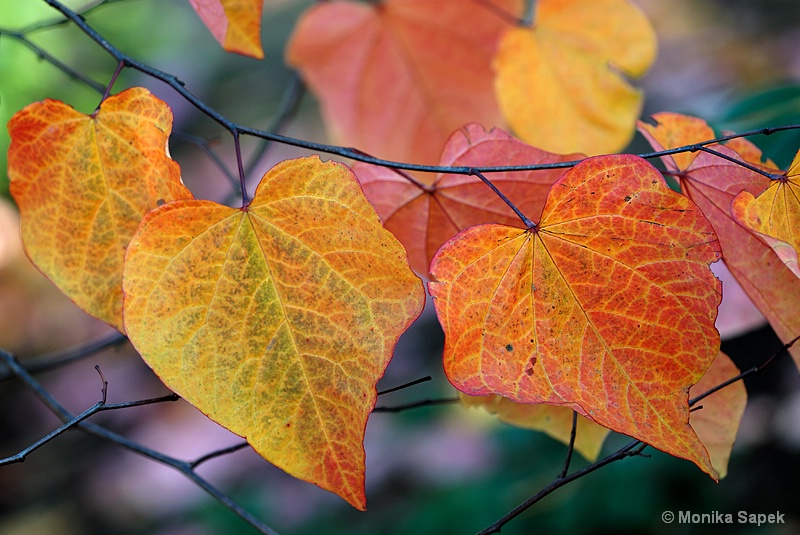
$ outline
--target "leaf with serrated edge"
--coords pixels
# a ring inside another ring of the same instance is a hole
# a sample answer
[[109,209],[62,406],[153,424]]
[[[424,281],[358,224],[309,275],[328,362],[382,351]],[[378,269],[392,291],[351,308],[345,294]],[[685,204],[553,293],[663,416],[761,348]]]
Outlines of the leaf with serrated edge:
[[287,63],[299,71],[320,102],[327,127],[336,142],[388,159],[434,164],[451,133],[471,121],[490,126],[502,126],[503,120],[494,94],[491,62],[500,34],[522,10],[521,0],[494,0],[490,3],[459,0],[386,0],[378,3],[343,1],[318,3],[302,16],[287,47]]
[[514,133],[526,142],[543,149],[560,153],[577,151],[592,154],[608,153],[620,150],[630,141],[642,104],[642,94],[628,83],[625,76],[640,77],[649,67],[655,58],[656,46],[655,34],[648,20],[638,8],[626,0],[540,0],[537,4],[534,25],[530,28],[517,27],[507,30],[501,39],[494,63],[496,72],[495,89],[503,114]]
[[[728,462],[747,400],[747,394],[743,381],[737,381],[699,401],[698,405],[701,409],[692,411],[689,421],[708,451],[712,464],[722,479],[727,475]],[[689,390],[691,399],[739,375],[740,371],[727,355],[720,352],[701,380]]]
[[790,168],[784,176],[771,182],[768,188],[756,198],[749,191],[743,191],[734,198],[731,208],[734,219],[740,224],[760,237],[796,276],[800,277],[800,265],[798,265],[798,250],[800,246],[800,152],[798,152]]
[[262,59],[264,55],[261,43],[261,23],[264,0],[189,0],[191,5],[215,38],[226,51],[233,52],[258,59]]
[[658,171],[645,161],[630,154],[589,158],[568,171],[551,189],[539,226],[529,231],[491,223],[467,229],[443,246],[433,259],[429,289],[445,334],[444,367],[449,380],[461,391],[471,395],[498,394],[517,402],[566,405],[604,426],[642,440],[659,449],[691,461],[716,478],[706,450],[689,425],[687,393],[708,368],[719,350],[719,335],[713,326],[722,292],[708,265],[719,258],[719,246],[710,225],[689,199],[669,189]]
[[[476,176],[449,174],[423,175],[415,182],[389,168],[356,162],[353,168],[368,198],[376,208],[386,228],[396,236],[406,248],[412,268],[419,273],[427,275],[431,259],[440,246],[463,229],[482,223],[498,223],[515,226],[521,226],[521,220],[509,207]],[[574,161],[583,158],[582,154],[557,155],[527,145],[499,129],[486,130],[478,124],[469,124],[452,134],[445,146],[439,165],[465,167],[506,166]],[[527,217],[538,218],[544,205],[547,192],[554,181],[564,173],[564,169],[547,169],[543,170],[491,173],[486,175]]]
[[[491,414],[496,415],[499,420],[521,428],[536,430],[544,432],[553,438],[565,444],[569,444],[571,436],[574,411],[567,407],[541,404],[528,404],[516,403],[499,395],[481,396],[469,396],[461,392],[459,397],[462,404],[467,407],[481,407]],[[596,461],[609,430],[578,414],[574,448],[589,461]]]
[[106,99],[95,114],[86,115],[59,101],[50,99],[30,105],[16,114],[9,123],[10,136],[9,163],[10,191],[20,209],[22,236],[26,252],[36,266],[62,291],[86,312],[122,330],[122,277],[125,249],[143,216],[160,202],[193,197],[181,182],[179,165],[168,156],[166,145],[172,124],[172,115],[168,106],[144,88],[132,88]]
[[[731,204],[736,195],[745,190],[755,196],[765,191],[770,182],[768,178],[728,160],[703,152],[686,162],[668,155],[662,159],[666,167],[679,180],[682,191],[696,203],[711,223],[720,241],[724,262],[743,289],[768,321],[783,342],[788,342],[800,334],[800,280],[762,239],[737,223],[731,213]],[[639,129],[657,151],[688,145],[713,138],[713,132],[701,119],[672,113],[660,113],[652,116],[653,125],[639,122]],[[742,159],[741,154],[745,154],[748,162],[775,173],[778,169],[770,162],[761,162],[761,152],[747,140],[733,141],[726,145],[711,145],[710,148],[734,159]],[[796,364],[800,367],[800,348],[792,347],[790,351]]]
[[264,176],[250,205],[242,210],[204,201],[175,201],[148,214],[133,239],[126,258],[124,318],[130,340],[166,385],[221,425],[246,438],[258,453],[290,474],[338,494],[355,507],[365,509],[363,437],[367,418],[376,400],[375,385],[389,361],[398,337],[420,313],[425,300],[421,281],[410,271],[402,246],[381,225],[350,170],[343,165],[313,157],[281,162]]

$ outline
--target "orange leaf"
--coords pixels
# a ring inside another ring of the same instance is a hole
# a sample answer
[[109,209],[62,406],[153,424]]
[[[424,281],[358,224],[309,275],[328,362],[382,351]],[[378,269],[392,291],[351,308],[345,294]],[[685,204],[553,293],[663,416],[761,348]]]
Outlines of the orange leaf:
[[524,141],[547,150],[563,153],[577,151],[592,154],[615,152],[623,148],[631,139],[642,104],[642,94],[627,83],[625,76],[640,77],[655,59],[656,41],[654,32],[645,16],[627,0],[607,0],[587,2],[582,0],[539,0],[534,28],[510,28],[503,37],[495,60],[497,96],[504,116],[515,133]]
[[259,59],[264,57],[260,35],[263,4],[264,0],[189,0],[191,5],[211,32],[214,37],[226,51],[233,52]]
[[[353,166],[367,197],[376,208],[386,228],[395,234],[408,251],[411,267],[420,274],[427,274],[433,255],[442,244],[462,230],[476,224],[492,222],[515,226],[523,226],[519,217],[476,176],[439,174],[428,183],[414,182],[397,172],[383,167],[358,163]],[[579,160],[582,154],[557,155],[528,146],[498,128],[487,132],[479,124],[469,124],[452,135],[445,146],[439,165],[446,166],[483,166],[552,163]],[[486,175],[528,218],[537,219],[541,213],[548,190],[554,181],[564,173],[563,169],[533,171],[492,173]]]
[[689,387],[698,381],[719,351],[719,336],[713,324],[722,289],[707,265],[719,258],[718,244],[710,225],[689,199],[669,189],[658,171],[637,156],[621,155],[590,158],[571,169],[551,187],[540,225],[531,231],[493,224],[468,228],[442,247],[431,262],[434,281],[428,284],[445,334],[444,366],[449,379],[458,389],[470,395],[498,394],[517,402],[565,405],[603,426],[640,439],[668,453],[691,460],[716,478],[705,449],[689,425],[687,398]]
[[175,201],[148,214],[131,242],[125,264],[125,325],[132,343],[167,386],[221,425],[244,437],[263,457],[293,475],[336,493],[359,509],[365,508],[363,437],[367,418],[376,400],[375,385],[389,361],[398,337],[419,314],[425,299],[419,279],[409,270],[402,246],[384,228],[347,167],[313,157],[282,162],[264,176],[249,207],[240,210],[205,201]]
[[493,91],[491,61],[500,32],[510,24],[494,11],[504,11],[512,16],[521,13],[522,2],[518,0],[492,0],[493,11],[485,3],[460,0],[387,0],[372,4],[343,1],[319,3],[303,15],[287,48],[287,62],[299,70],[320,101],[327,126],[335,141],[385,158],[434,164],[445,142],[453,131],[470,122],[478,122],[490,126],[503,124]]
[[[743,381],[738,381],[710,395],[699,402],[703,409],[691,412],[690,423],[709,452],[712,464],[722,479],[726,476],[730,455],[747,401],[747,394]],[[698,396],[730,379],[739,375],[739,370],[726,354],[720,352],[701,380],[690,389],[690,398]]]
[[180,181],[180,169],[165,150],[173,116],[167,105],[142,88],[132,88],[105,100],[98,111],[90,116],[82,114],[62,102],[50,100],[32,104],[16,114],[8,124],[12,140],[9,152],[10,191],[20,209],[22,234],[26,252],[36,266],[79,306],[89,313],[122,330],[122,274],[125,249],[143,216],[160,202],[193,197]]
[[[762,239],[737,223],[731,213],[731,205],[735,196],[744,190],[755,196],[765,191],[770,183],[769,178],[722,158],[706,153],[701,153],[690,159],[676,159],[676,155],[663,157],[664,165],[679,178],[682,191],[696,203],[709,220],[719,238],[725,264],[755,305],[767,319],[782,341],[787,342],[800,334],[800,280]],[[656,150],[669,149],[713,138],[713,133],[710,129],[701,134],[703,120],[676,114],[660,113],[653,116],[656,126],[640,123],[639,129]],[[742,140],[733,145],[747,155],[749,163],[761,166],[761,153],[749,142]],[[729,145],[711,145],[710,148],[736,159],[742,159]],[[790,351],[796,363],[800,367],[800,348],[793,347]],[[768,161],[763,167],[774,172],[774,167]]]
[[798,251],[800,247],[800,150],[785,176],[780,179],[772,181],[767,189],[756,198],[749,192],[743,191],[735,197],[731,208],[734,219],[746,228],[757,234],[776,254],[796,276],[800,277],[800,267],[798,263]]
[[[574,411],[567,407],[550,405],[516,403],[499,395],[481,396],[470,396],[460,393],[460,401],[467,407],[482,407],[491,414],[495,414],[499,420],[518,427],[542,431],[546,433],[553,438],[565,444],[569,444],[571,435],[573,415]],[[609,430],[582,416],[578,415],[574,449],[591,462],[597,459]]]

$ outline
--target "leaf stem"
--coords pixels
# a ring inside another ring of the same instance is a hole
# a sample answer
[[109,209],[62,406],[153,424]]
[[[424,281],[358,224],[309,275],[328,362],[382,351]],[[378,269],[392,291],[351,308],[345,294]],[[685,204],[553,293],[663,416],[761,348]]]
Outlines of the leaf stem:
[[421,383],[431,381],[433,377],[429,376],[425,376],[403,384],[381,391],[377,392],[378,396],[384,395],[390,393],[411,387]]
[[501,198],[505,204],[509,206],[522,221],[526,228],[530,230],[534,229],[537,226],[519,210],[513,202],[509,199],[488,179],[478,170],[472,167],[472,172],[468,174],[476,176],[480,179],[497,195]]
[[578,413],[573,410],[572,419],[572,423],[569,444],[568,443],[567,453],[563,469],[559,477],[563,478],[567,476],[574,450],[576,437],[578,417]]
[[747,162],[735,158],[705,146],[701,146],[696,150],[705,152],[739,165],[752,171],[762,175],[772,180],[776,180],[784,177],[785,173],[770,173]]
[[235,129],[231,130],[234,141],[236,158],[239,176],[242,199],[242,208],[244,209],[250,204],[250,198],[247,191],[246,181],[241,150],[239,131]]

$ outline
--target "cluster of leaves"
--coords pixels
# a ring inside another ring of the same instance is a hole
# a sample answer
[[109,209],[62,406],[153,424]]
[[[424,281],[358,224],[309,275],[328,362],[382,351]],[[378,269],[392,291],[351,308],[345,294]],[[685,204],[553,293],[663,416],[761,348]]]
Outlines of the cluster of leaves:
[[[643,97],[624,77],[643,75],[655,57],[655,37],[645,17],[627,0],[540,0],[530,25],[522,0],[389,0],[371,3],[344,1],[318,3],[302,16],[286,49],[287,63],[297,69],[318,98],[333,139],[358,151],[328,150],[360,160],[351,168],[313,156],[279,163],[263,177],[251,200],[243,184],[240,209],[192,198],[166,148],[172,125],[171,109],[143,88],[130,88],[108,97],[88,116],[55,99],[33,103],[10,120],[9,178],[21,214],[23,240],[30,259],[80,307],[123,332],[167,386],[214,420],[247,440],[263,457],[292,475],[333,491],[359,509],[365,508],[363,435],[376,398],[375,386],[388,364],[398,338],[420,314],[425,302],[424,277],[445,334],[444,369],[466,406],[482,406],[510,423],[543,430],[568,443],[577,412],[576,450],[595,459],[610,429],[695,463],[715,479],[723,476],[747,396],[740,382],[712,395],[690,419],[690,399],[739,374],[721,348],[714,324],[723,289],[708,266],[721,258],[785,342],[800,333],[800,286],[797,250],[799,160],[786,172],[778,171],[752,144],[735,135],[720,141],[702,120],[664,112],[637,126],[664,161],[662,172],[639,156],[617,154],[633,136]],[[259,57],[260,0],[190,1],[225,49]],[[677,179],[681,194],[670,188],[663,175]]]

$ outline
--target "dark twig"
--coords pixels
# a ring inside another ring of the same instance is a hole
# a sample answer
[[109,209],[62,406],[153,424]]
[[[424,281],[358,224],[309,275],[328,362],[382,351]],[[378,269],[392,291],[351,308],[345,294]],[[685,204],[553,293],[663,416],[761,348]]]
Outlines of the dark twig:
[[[190,462],[177,459],[143,446],[101,426],[80,420],[76,423],[70,423],[75,417],[68,411],[27,372],[11,354],[0,350],[0,358],[23,383],[56,415],[66,424],[67,428],[76,427],[87,433],[103,439],[179,471],[259,532],[266,535],[278,535],[275,531],[243,508],[227,495],[223,493],[194,470],[198,461]],[[100,402],[91,409],[95,412],[155,402],[177,399],[174,394],[154,401],[147,400],[120,405],[104,405]],[[222,453],[216,452],[206,456],[208,459]],[[229,453],[233,448],[226,448],[223,453]],[[202,456],[199,462],[203,462]]]
[[720,158],[724,159],[762,175],[772,180],[776,180],[785,176],[784,173],[771,173],[763,169],[759,168],[744,161],[704,146],[700,146],[697,150],[708,153]]
[[[410,171],[474,175],[476,172],[485,173],[540,170],[572,167],[581,161],[511,166],[487,166],[483,167],[422,165],[365,156],[357,149],[308,141],[244,126],[229,119],[203,101],[187,89],[184,83],[174,75],[154,68],[123,53],[113,46],[81,17],[56,0],[43,0],[49,5],[59,11],[116,60],[126,65],[166,84],[197,109],[230,132],[252,136],[310,150],[334,155],[354,160],[395,169],[404,169]],[[766,135],[785,130],[800,129],[800,124],[759,129],[720,137],[694,144],[662,151],[638,154],[640,157],[649,159],[682,152],[696,151],[705,146],[740,137],[759,135]]]
[[567,454],[565,460],[564,466],[561,473],[559,477],[563,478],[567,476],[571,462],[572,456],[574,451],[577,429],[578,416],[577,412],[573,411],[570,438],[567,450]]
[[377,393],[378,396],[386,394],[408,388],[424,382],[432,381],[432,376],[426,376],[421,378],[384,390]]
[[509,206],[522,221],[526,228],[531,229],[535,228],[536,224],[534,223],[519,210],[513,202],[509,199],[488,179],[478,170],[473,168],[470,174],[476,176],[481,180],[502,200]]
[[[596,470],[601,467],[626,457],[639,456],[647,445],[639,440],[635,440],[619,450],[601,460],[594,463],[581,470],[570,475],[566,475],[572,450],[574,446],[577,413],[573,418],[573,426],[567,460],[561,474],[547,486],[506,514],[490,526],[478,533],[478,535],[486,535],[500,532],[503,526],[530,507],[559,488]],[[779,350],[773,354],[760,365],[752,368],[720,384],[689,401],[690,408],[704,398],[729,385],[761,371],[768,366],[779,356],[788,352],[794,343],[800,340],[800,335],[787,343]],[[691,410],[700,410],[703,406],[696,406]]]
[[427,406],[449,404],[459,403],[459,398],[443,398],[441,399],[428,399],[396,406],[392,406],[388,407],[382,406],[375,407],[372,412],[375,413],[388,413],[399,412],[411,409]]
[[[30,362],[25,363],[24,368],[30,373],[38,373],[59,367],[88,357],[108,348],[120,345],[127,342],[127,337],[117,332],[113,332],[96,340],[74,347],[46,354],[41,356]],[[0,382],[16,376],[9,370],[0,370]]]
[[200,137],[182,132],[173,132],[170,137],[195,145],[206,155],[229,181],[232,187],[235,191],[239,190],[240,186],[238,177],[231,171],[219,155],[213,150],[212,145],[213,141],[208,140]]
[[[267,127],[267,131],[275,133],[280,133],[286,126],[289,121],[296,113],[305,91],[305,85],[302,79],[297,72],[293,72],[291,80],[289,85],[284,93],[282,100],[274,117]],[[245,175],[249,177],[253,172],[271,145],[271,141],[263,138],[261,142],[250,157],[249,161],[245,169]]]
[[28,455],[42,446],[68,430],[79,425],[82,422],[91,416],[100,412],[173,401],[180,399],[177,395],[173,394],[156,398],[113,404],[106,404],[105,397],[107,393],[106,388],[108,383],[104,380],[103,383],[103,398],[90,408],[66,422],[58,428],[21,451],[14,455],[0,460],[0,466],[21,462],[24,462]]
[[237,444],[211,452],[202,456],[195,460],[188,463],[191,468],[195,468],[201,464],[209,460],[244,449],[250,445],[245,441],[244,441]]
[[564,486],[569,483],[585,476],[604,466],[628,457],[638,456],[647,445],[637,440],[634,440],[622,448],[602,459],[566,477],[558,477],[551,482],[548,486],[542,489],[537,493],[523,502],[485,529],[477,533],[477,535],[487,535],[500,532],[503,526],[518,516],[523,512],[559,488]]
[[762,363],[749,369],[714,387],[692,399],[688,401],[690,407],[694,405],[701,400],[722,389],[730,385],[747,377],[757,374],[772,363],[776,358],[784,354],[788,354],[788,350],[800,339],[800,336],[798,336],[783,345],[783,347],[774,353]]
[[51,54],[29,39],[25,33],[0,28],[0,37],[5,36],[14,39],[28,48],[36,54],[41,59],[51,64],[70,78],[78,81],[86,85],[99,93],[104,92],[105,86],[72,68]]

